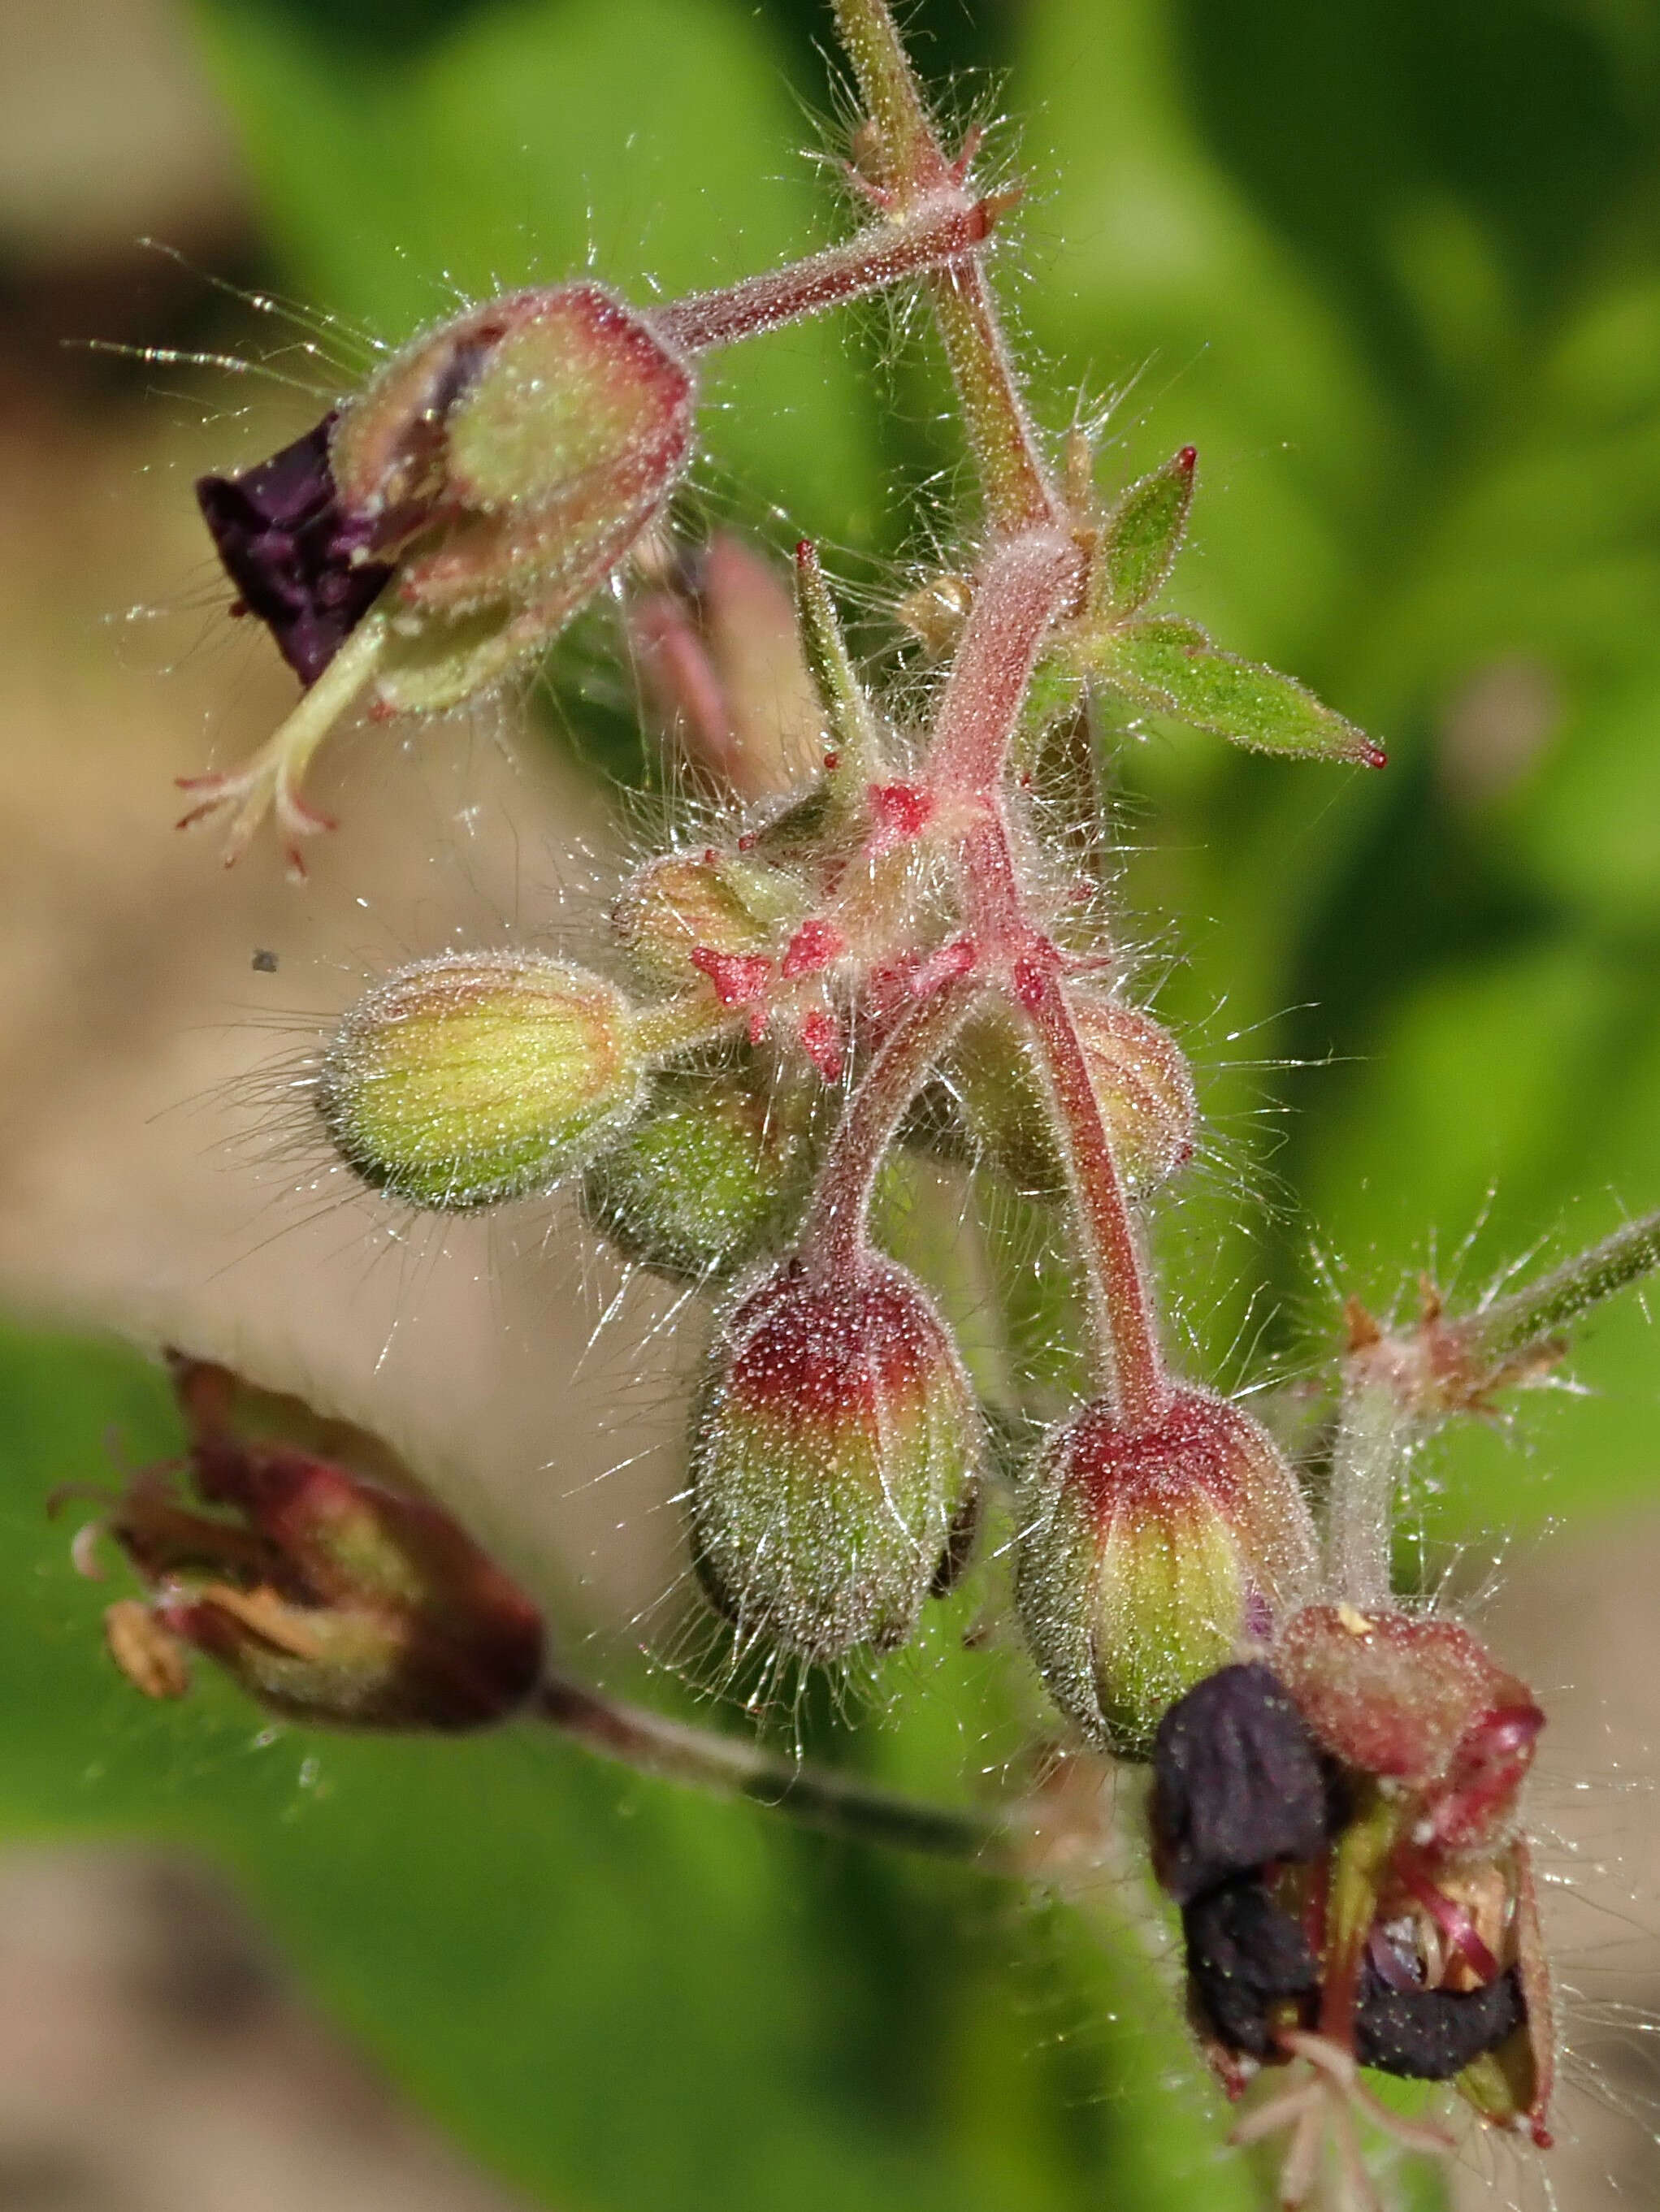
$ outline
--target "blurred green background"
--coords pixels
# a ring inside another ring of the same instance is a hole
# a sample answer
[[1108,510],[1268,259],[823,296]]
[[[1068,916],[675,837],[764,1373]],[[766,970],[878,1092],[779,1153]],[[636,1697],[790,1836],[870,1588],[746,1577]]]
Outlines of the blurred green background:
[[[1660,1198],[1660,9],[1631,0],[933,0],[910,14],[920,58],[966,114],[1006,115],[1031,190],[1000,266],[1047,422],[1116,395],[1102,468],[1127,477],[1191,441],[1201,455],[1193,542],[1170,599],[1234,648],[1294,671],[1389,746],[1383,776],[1253,762],[1198,736],[1152,736],[1122,760],[1128,897],[1168,975],[1158,1004],[1192,1039],[1216,1146],[1161,1238],[1197,1370],[1230,1383],[1290,1370],[1332,1340],[1336,1285],[1386,1304],[1422,1265],[1474,1293],[1521,1254],[1559,1255]],[[96,1648],[98,1595],[75,1584],[40,1506],[54,1480],[99,1469],[111,1424],[136,1458],[173,1448],[160,1380],[125,1352],[18,1328],[0,1351],[7,1474],[0,1806],[11,1836],[134,1832],[184,1841],[232,1867],[325,2002],[472,2154],[535,2202],[609,2212],[1232,2206],[1256,2201],[1218,2139],[1147,1964],[1101,1896],[1032,1913],[994,1885],[769,1828],[759,1814],[684,1800],[520,1737],[465,1747],[252,1741],[248,1713],[212,1686],[178,1710],[138,1709]],[[824,12],[804,0],[201,0],[186,21],[246,161],[256,217],[233,269],[394,339],[463,293],[593,265],[618,287],[693,288],[760,267],[827,235],[825,195],[800,153],[828,113]],[[933,356],[875,314],[778,336],[721,365],[704,477],[714,505],[781,543],[810,531],[842,562],[918,551],[908,495],[958,465]],[[1417,1503],[1436,1547],[1552,1524],[1619,1533],[1656,1492],[1660,1351],[1636,1300],[1602,1320],[1577,1369],[1596,1395],[1528,1409],[1529,1450],[1478,1430],[1448,1446]],[[861,1758],[924,1784],[976,1765],[978,1712],[961,1662],[927,1676]]]

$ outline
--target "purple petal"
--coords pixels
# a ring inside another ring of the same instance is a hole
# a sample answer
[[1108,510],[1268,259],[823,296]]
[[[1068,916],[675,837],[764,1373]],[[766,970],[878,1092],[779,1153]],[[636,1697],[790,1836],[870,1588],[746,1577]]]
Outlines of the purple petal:
[[266,623],[281,653],[307,686],[315,682],[392,576],[392,567],[360,557],[370,542],[369,525],[346,516],[340,506],[329,462],[329,438],[336,416],[331,412],[310,431],[271,457],[233,477],[205,476],[196,483],[197,500],[223,566],[240,595],[238,608]]

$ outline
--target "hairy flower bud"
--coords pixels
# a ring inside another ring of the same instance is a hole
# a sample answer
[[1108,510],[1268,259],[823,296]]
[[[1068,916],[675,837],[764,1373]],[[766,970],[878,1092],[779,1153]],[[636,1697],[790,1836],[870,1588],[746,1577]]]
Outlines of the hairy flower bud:
[[[1075,989],[1069,996],[1117,1168],[1132,1192],[1146,1192],[1162,1183],[1192,1156],[1197,1128],[1196,1101],[1186,1060],[1171,1035],[1147,1015],[1104,994]],[[1000,1172],[1019,1188],[1031,1194],[1052,1194],[1064,1188],[1065,1170],[1051,1131],[1051,1117],[1023,1042],[1009,1017],[1000,1012],[975,1020],[958,1040],[949,1076],[973,1136]]]
[[1086,1406],[1051,1434],[1040,1449],[1030,1481],[1029,1522],[1020,1538],[1017,1598],[1028,1645],[1056,1702],[1092,1741],[1127,1757],[1146,1757],[1163,1715],[1193,1685],[1223,1664],[1313,1577],[1316,1547],[1310,1516],[1295,1477],[1266,1431],[1235,1406],[1198,1389],[1181,1388],[1152,1426],[1128,1430],[1104,1401]]
[[782,1262],[736,1303],[715,1352],[694,1445],[690,1490],[693,1553],[706,1590],[745,1638],[815,1664],[844,1660],[861,1645],[891,1650],[911,1635],[925,1599],[950,1564],[952,1534],[976,1492],[979,1428],[970,1389],[951,1337],[920,1285],[885,1258],[866,1258],[854,1278],[818,1279],[804,1257]]
[[810,1184],[813,1158],[806,1092],[773,1097],[737,1072],[711,1076],[676,1073],[664,1079],[645,1111],[588,1170],[582,1193],[590,1221],[626,1255],[672,1279],[701,1279],[733,1272],[787,1240]]
[[644,1077],[626,1000],[605,980],[559,960],[506,953],[453,954],[420,962],[386,979],[347,1013],[326,1054],[317,1088],[318,1104],[328,1135],[344,1159],[368,1183],[413,1206],[459,1211],[548,1190],[568,1170],[582,1165],[639,1108]]
[[799,877],[750,854],[711,848],[665,854],[644,864],[626,884],[612,908],[612,926],[642,979],[662,987],[682,988],[704,982],[711,955],[723,962],[764,959],[786,942],[791,927],[806,911],[808,892]]
[[[186,1465],[201,1512],[177,1491],[169,1468],[139,1474],[102,1522],[149,1591],[147,1600],[119,1600],[106,1613],[108,1649],[125,1675],[149,1697],[178,1697],[188,1688],[191,1650],[213,1659],[271,1711],[308,1723],[386,1729],[470,1729],[503,1718],[527,1700],[540,1676],[544,1631],[538,1608],[440,1506],[416,1491],[378,1440],[318,1422],[294,1401],[265,1401],[326,1440],[329,1449],[243,1435],[239,1417],[248,1395],[226,1369],[173,1355],[173,1381],[191,1435]],[[350,1459],[368,1460],[377,1471],[365,1474]]]

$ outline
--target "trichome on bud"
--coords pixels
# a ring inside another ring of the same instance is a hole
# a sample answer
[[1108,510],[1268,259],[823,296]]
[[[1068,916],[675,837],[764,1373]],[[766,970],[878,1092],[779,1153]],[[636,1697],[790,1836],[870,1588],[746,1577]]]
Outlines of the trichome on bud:
[[1304,1593],[1316,1571],[1313,1521],[1295,1477],[1266,1431],[1238,1407],[1200,1389],[1179,1389],[1154,1422],[1133,1426],[1108,1401],[1086,1405],[1043,1443],[1025,1485],[1025,1521],[1019,1539],[1017,1599],[1027,1643],[1055,1699],[1091,1741],[1128,1757],[1146,1757],[1162,1717],[1178,1698],[1246,1644],[1262,1638],[1282,1607]]
[[949,1334],[919,1284],[897,1265],[873,1256],[851,1273],[816,1276],[808,1256],[789,1258],[738,1297],[717,1338],[693,1442],[690,1500],[693,1554],[702,1585],[745,1645],[754,1644],[814,1665],[842,1662],[864,1646],[880,1652],[907,1642],[951,1553],[953,1529],[970,1506],[980,1476],[979,1422],[970,1389]]

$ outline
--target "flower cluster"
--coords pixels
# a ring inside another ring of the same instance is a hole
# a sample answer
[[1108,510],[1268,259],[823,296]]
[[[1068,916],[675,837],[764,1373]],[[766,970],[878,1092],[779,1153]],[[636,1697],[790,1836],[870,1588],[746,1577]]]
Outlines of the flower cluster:
[[[347,1012],[321,1056],[313,1100],[319,1132],[362,1182],[406,1208],[477,1211],[575,1186],[591,1227],[629,1260],[708,1296],[713,1344],[687,1439],[687,1558],[738,1653],[836,1668],[904,1644],[1000,1518],[1025,1650],[1065,1724],[1094,1753],[1152,1765],[1152,1858],[1182,1922],[1194,2026],[1230,2094],[1280,2069],[1280,2090],[1245,2110],[1238,2140],[1289,2130],[1282,2201],[1304,2201],[1333,2143],[1350,2185],[1365,2195],[1360,2114],[1426,2148],[1446,2138],[1377,2104],[1362,2070],[1452,2085],[1486,2122],[1547,2142],[1554,2027],[1520,1796],[1544,1714],[1466,1628],[1391,1593],[1389,1528],[1402,1465],[1415,1437],[1551,1364],[1568,1320],[1656,1261],[1651,1224],[1509,1301],[1395,1335],[1353,1309],[1319,1486],[1251,1413],[1173,1364],[1145,1233],[1199,1141],[1195,1090],[1180,1045],[1131,994],[1119,920],[1100,884],[1080,906],[1071,855],[1104,837],[1091,760],[1100,698],[1285,757],[1382,767],[1372,741],[1291,678],[1232,655],[1162,605],[1194,502],[1194,449],[1108,496],[1080,433],[1055,453],[1031,420],[999,321],[989,269],[1002,197],[976,185],[978,138],[946,148],[881,0],[835,0],[863,111],[847,173],[869,218],[846,246],[728,291],[640,311],[592,282],[507,295],[418,337],[306,437],[255,469],[199,486],[202,510],[239,595],[307,688],[293,717],[244,775],[209,783],[193,811],[234,808],[233,855],[273,803],[289,842],[321,823],[298,795],[310,753],[361,691],[375,714],[436,713],[501,682],[613,580],[650,682],[731,802],[616,886],[593,966],[523,951],[448,952],[387,975]],[[540,1621],[452,1524],[288,1449],[232,1442],[206,1370],[182,1371],[200,1514],[143,1477],[106,1520],[149,1593],[110,1615],[118,1661],[153,1692],[182,1687],[185,1646],[211,1652],[266,1701],[314,1718],[460,1725],[512,1709],[537,1679]],[[791,601],[745,548],[717,543],[701,600],[663,556],[665,518],[693,454],[701,354],[842,300],[903,283],[926,291],[956,385],[983,502],[952,565],[927,574],[893,610],[938,672],[926,712],[891,709],[855,666],[814,546],[797,547]],[[1086,1387],[1057,1421],[1013,1394],[987,1407],[933,1292],[878,1233],[885,1182],[919,1148],[968,1165],[974,1190],[1036,1210],[1070,1249]],[[798,782],[745,769],[781,755],[714,647],[723,592],[808,713],[817,759]]]

